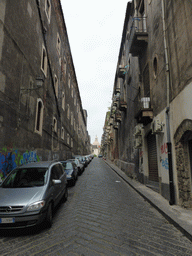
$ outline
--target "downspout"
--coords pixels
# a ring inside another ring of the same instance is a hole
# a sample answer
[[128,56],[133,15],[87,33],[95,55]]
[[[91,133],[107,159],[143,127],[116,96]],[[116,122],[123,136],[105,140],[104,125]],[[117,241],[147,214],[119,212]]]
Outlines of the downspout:
[[170,199],[169,204],[171,205],[175,204],[175,198],[174,185],[173,174],[172,155],[172,147],[170,131],[170,104],[169,100],[170,92],[170,72],[169,68],[168,49],[166,35],[166,31],[165,12],[165,4],[164,0],[162,0],[162,11],[163,29],[164,45],[165,53],[166,69],[166,73],[167,91],[167,100],[166,115],[166,119],[167,137],[167,147],[168,157],[169,175],[169,181]]

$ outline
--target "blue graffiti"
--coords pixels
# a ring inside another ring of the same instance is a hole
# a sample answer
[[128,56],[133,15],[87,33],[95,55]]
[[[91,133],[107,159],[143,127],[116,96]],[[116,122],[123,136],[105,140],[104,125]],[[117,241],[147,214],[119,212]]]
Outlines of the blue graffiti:
[[34,162],[38,161],[36,152],[32,151],[30,152],[25,152],[23,155],[23,159],[20,160],[20,163],[21,165],[27,163]]
[[6,147],[4,147],[3,150],[3,152],[0,152],[0,179],[3,178],[5,178],[9,173],[11,171],[19,165],[22,165],[26,163],[39,161],[39,158],[35,151],[26,152],[22,154],[19,153],[18,150],[13,150],[10,152],[8,151]]
[[168,158],[167,158],[163,160],[162,161],[162,167],[164,167],[167,171],[169,167],[168,162]]
[[17,166],[15,162],[16,157],[15,154],[10,153],[12,152],[8,152],[6,155],[2,154],[0,154],[0,169],[3,174],[3,175],[5,178],[10,171],[11,171]]

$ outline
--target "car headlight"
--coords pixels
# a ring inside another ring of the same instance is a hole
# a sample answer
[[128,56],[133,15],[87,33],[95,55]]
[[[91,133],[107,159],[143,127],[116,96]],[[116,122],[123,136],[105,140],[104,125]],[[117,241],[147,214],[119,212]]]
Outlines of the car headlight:
[[39,201],[34,203],[30,205],[29,206],[27,209],[27,211],[35,211],[39,210],[45,205],[45,201],[43,200],[41,201]]

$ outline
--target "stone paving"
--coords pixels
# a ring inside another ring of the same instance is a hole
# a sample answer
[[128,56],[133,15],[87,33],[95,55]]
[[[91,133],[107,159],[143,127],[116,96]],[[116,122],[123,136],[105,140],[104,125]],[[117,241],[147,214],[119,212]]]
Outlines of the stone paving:
[[55,214],[52,229],[18,231],[4,232],[0,234],[0,255],[39,255],[62,255],[71,256],[75,255],[86,256],[95,256],[100,255],[113,256],[122,255],[126,256],[131,255],[154,255],[179,256],[192,255],[192,242],[188,239],[170,223],[134,190],[113,171],[105,163],[102,159],[95,158],[86,169],[84,173],[79,178],[75,186],[69,189],[69,196],[68,201],[64,204],[60,205]]

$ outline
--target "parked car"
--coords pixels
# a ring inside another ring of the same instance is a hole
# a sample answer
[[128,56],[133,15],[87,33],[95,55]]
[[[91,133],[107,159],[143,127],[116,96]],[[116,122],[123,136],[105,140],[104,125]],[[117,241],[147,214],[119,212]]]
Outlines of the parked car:
[[5,229],[27,227],[37,225],[43,222],[45,223],[47,227],[51,227],[52,224],[53,210],[60,201],[66,201],[68,196],[67,179],[66,174],[60,162],[47,161],[45,162],[40,162],[28,163],[13,170],[7,177],[0,186],[0,229]]
[[82,162],[83,162],[85,167],[89,166],[88,165],[88,161],[86,157],[84,156],[82,156]]
[[62,164],[65,172],[66,172],[67,176],[67,180],[69,186],[70,185],[74,186],[77,180],[78,176],[78,170],[77,165],[73,162],[69,160],[65,160],[67,161],[61,161]]
[[87,166],[90,162],[91,160],[89,157],[89,156],[84,156],[87,162]]
[[83,165],[83,170],[84,170],[86,166],[85,167],[85,162],[83,157],[80,155],[76,155],[75,154],[74,159],[78,159],[81,164]]
[[79,161],[80,160],[76,158],[74,159],[70,159],[68,160],[73,162],[77,165],[78,171],[78,175],[81,175],[82,174],[84,170],[84,165]]

